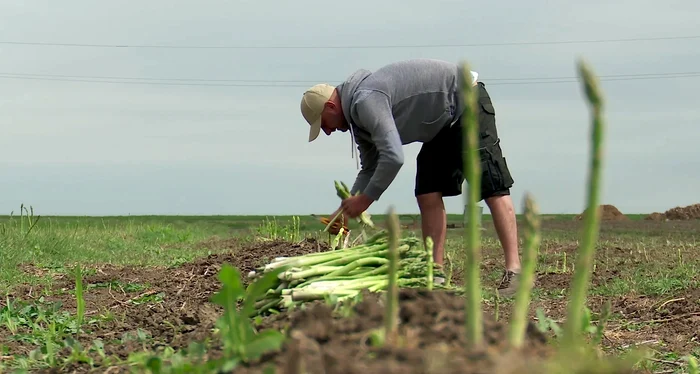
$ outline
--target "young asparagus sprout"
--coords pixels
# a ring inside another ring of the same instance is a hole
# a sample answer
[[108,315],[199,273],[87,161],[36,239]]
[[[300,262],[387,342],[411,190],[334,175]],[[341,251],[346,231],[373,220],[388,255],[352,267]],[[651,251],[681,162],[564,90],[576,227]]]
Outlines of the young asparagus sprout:
[[538,249],[540,242],[540,219],[537,205],[530,194],[526,194],[524,206],[525,226],[525,241],[523,251],[523,265],[521,273],[521,278],[515,300],[515,305],[509,332],[510,344],[516,348],[520,348],[523,343],[526,330],[528,308],[530,301]]
[[688,373],[691,374],[700,374],[700,372],[697,359],[691,355],[686,356],[686,360],[688,364]]
[[589,163],[589,171],[587,191],[587,207],[584,219],[585,228],[581,242],[581,246],[577,258],[570,294],[567,317],[564,329],[563,347],[576,347],[582,330],[582,316],[589,285],[590,274],[595,253],[595,243],[597,239],[599,226],[599,208],[601,175],[603,160],[603,147],[604,143],[603,134],[605,123],[603,113],[603,98],[600,92],[597,80],[586,62],[580,61],[578,65],[579,74],[582,77],[585,95],[591,108],[592,123],[590,136],[591,144]]
[[400,238],[400,227],[398,217],[393,207],[389,207],[387,223],[389,234],[389,253],[388,288],[386,296],[387,298],[385,314],[385,336],[391,343],[396,341],[398,321],[398,268],[399,262],[398,253],[398,249]]
[[465,227],[466,235],[465,277],[466,305],[466,330],[468,342],[472,345],[481,345],[483,338],[481,303],[481,286],[479,270],[480,258],[480,233],[477,224],[478,213],[476,204],[480,193],[480,167],[478,151],[478,126],[476,118],[477,93],[471,83],[471,71],[467,62],[461,64],[460,82],[462,89],[462,97],[465,103],[465,109],[462,116],[464,147],[463,148],[464,171],[468,184],[468,192],[465,199],[466,203]]
[[427,268],[427,286],[428,290],[433,290],[433,279],[434,281],[433,270],[434,263],[433,252],[434,242],[430,236],[427,236],[425,242],[427,251],[426,255],[428,265]]

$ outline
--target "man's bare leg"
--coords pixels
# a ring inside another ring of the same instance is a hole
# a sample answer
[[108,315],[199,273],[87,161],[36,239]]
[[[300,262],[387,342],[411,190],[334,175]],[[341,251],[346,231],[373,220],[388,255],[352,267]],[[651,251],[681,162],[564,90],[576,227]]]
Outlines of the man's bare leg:
[[495,228],[503,249],[505,258],[505,266],[507,270],[519,272],[521,267],[518,250],[518,238],[515,212],[511,196],[507,195],[495,196],[485,200],[492,214]]
[[434,262],[442,267],[444,260],[444,245],[446,233],[446,214],[441,192],[436,193],[430,193],[417,196],[417,199],[421,215],[421,220],[423,240],[428,236],[432,239],[434,244],[433,251]]
[[509,195],[491,197],[485,200],[492,214],[495,228],[504,252],[506,270],[503,278],[498,288],[500,293],[505,296],[511,296],[516,292],[518,284],[517,276],[520,272],[521,265],[518,250],[518,241],[516,217],[512,199]]

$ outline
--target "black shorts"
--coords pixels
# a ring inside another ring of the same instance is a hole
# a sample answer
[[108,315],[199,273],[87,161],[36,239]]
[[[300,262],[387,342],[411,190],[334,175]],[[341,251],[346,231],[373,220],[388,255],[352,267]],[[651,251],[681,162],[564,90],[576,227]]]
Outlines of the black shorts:
[[[415,196],[439,191],[444,196],[456,196],[462,194],[462,185],[464,181],[462,148],[463,140],[461,117],[456,123],[442,130],[429,142],[424,143],[417,157],[417,170],[415,184]],[[479,152],[481,163],[481,184],[479,200],[499,195],[509,195],[511,187],[514,183],[501,149],[495,122],[495,111],[488,93],[483,83],[479,82],[475,88],[478,90],[477,120],[479,125]]]

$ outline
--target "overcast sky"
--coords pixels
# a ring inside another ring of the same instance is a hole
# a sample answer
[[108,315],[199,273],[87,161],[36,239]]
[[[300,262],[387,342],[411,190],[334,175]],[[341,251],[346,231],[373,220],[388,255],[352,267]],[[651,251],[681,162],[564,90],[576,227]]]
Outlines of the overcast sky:
[[[21,203],[33,205],[37,214],[117,215],[130,214],[330,214],[338,205],[333,179],[352,184],[357,171],[348,134],[321,135],[316,142],[307,143],[308,127],[299,113],[299,100],[306,86],[319,82],[337,84],[358,68],[374,70],[388,63],[417,56],[458,62],[467,58],[486,84],[496,108],[501,143],[515,181],[513,196],[519,213],[525,191],[533,193],[544,213],[578,213],[584,208],[590,117],[578,83],[570,79],[562,83],[517,79],[576,77],[576,58],[584,56],[599,75],[700,72],[700,38],[627,42],[502,45],[508,43],[700,36],[697,0],[671,1],[662,6],[652,0],[489,2],[425,1],[284,2],[222,1],[173,2],[163,1],[33,1],[3,0],[0,4],[0,214],[17,212]],[[602,200],[627,213],[659,211],[700,201],[700,111],[699,74],[679,78],[602,81],[607,101],[606,157]],[[395,182],[369,212],[382,213],[392,204],[402,213],[417,213],[413,190],[417,144],[405,146],[406,162]],[[80,44],[133,46],[120,48],[14,44],[2,42]],[[134,48],[142,45],[199,46],[242,46],[258,48]],[[446,198],[449,213],[461,213],[464,197]],[[431,47],[437,44],[492,44],[491,46]],[[394,46],[415,45],[409,48],[341,48],[351,46]],[[290,87],[269,87],[288,80],[298,81]],[[135,78],[102,81],[94,77]],[[259,48],[270,47],[340,47],[336,48]],[[245,83],[240,80],[262,80],[268,83]]]

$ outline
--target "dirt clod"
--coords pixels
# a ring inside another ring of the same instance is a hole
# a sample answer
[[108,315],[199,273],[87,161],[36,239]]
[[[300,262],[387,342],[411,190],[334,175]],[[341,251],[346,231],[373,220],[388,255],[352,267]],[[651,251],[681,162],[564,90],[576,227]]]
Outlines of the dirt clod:
[[[371,337],[372,333],[383,326],[384,310],[383,295],[364,293],[362,301],[353,307],[349,318],[332,313],[330,307],[320,303],[306,309],[290,312],[290,337],[282,351],[265,360],[236,371],[243,374],[263,373],[266,367],[273,365],[280,369],[300,366],[328,374],[341,373],[348,374],[363,373],[503,373],[526,368],[531,361],[547,357],[552,351],[544,335],[531,326],[527,329],[525,345],[519,352],[508,350],[507,328],[486,315],[484,323],[485,346],[480,349],[470,349],[464,335],[464,298],[448,292],[405,289],[400,292],[399,343],[395,346],[373,346]],[[502,370],[502,355],[512,355],[506,372]],[[284,372],[297,373],[293,370]]]

